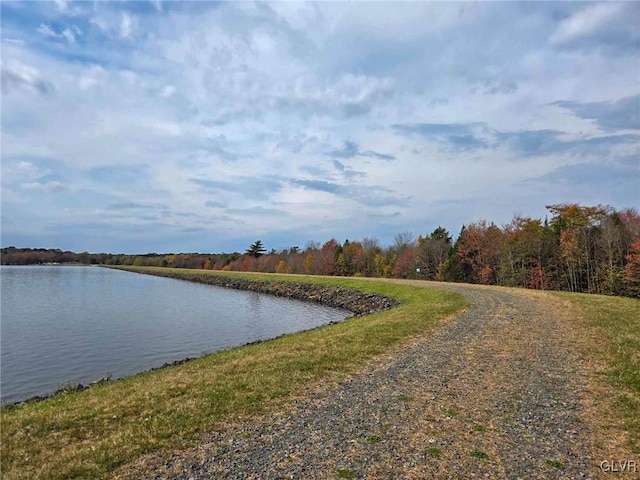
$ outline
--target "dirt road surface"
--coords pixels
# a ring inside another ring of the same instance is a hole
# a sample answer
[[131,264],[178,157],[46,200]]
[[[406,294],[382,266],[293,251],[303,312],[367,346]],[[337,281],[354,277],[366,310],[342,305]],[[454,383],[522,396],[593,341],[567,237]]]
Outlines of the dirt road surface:
[[[207,478],[260,479],[292,478],[299,479],[361,478],[374,479],[458,479],[467,478],[548,479],[612,478],[612,474],[599,468],[602,461],[638,459],[625,451],[623,435],[608,420],[608,393],[601,378],[603,367],[585,353],[588,342],[596,340],[567,304],[542,292],[474,286],[404,281],[418,285],[463,293],[471,301],[470,309],[428,335],[413,340],[376,361],[346,381],[318,386],[310,393],[293,400],[274,413],[250,418],[216,429],[195,449],[175,453],[171,459],[150,456],[124,470],[122,478],[203,479]],[[616,473],[614,478],[640,478],[640,461],[637,470]]]

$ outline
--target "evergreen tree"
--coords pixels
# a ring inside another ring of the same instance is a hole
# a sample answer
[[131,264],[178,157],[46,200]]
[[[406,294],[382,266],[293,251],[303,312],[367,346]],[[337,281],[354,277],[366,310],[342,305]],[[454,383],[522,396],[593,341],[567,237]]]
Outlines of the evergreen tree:
[[245,253],[255,258],[258,258],[263,255],[266,251],[261,241],[257,240],[252,244],[250,246],[246,251]]

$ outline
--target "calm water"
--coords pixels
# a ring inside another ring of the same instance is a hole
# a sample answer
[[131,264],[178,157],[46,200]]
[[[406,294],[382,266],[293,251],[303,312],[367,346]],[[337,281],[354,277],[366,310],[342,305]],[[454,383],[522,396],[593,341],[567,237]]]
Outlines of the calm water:
[[3,266],[0,271],[1,287],[1,397],[3,401],[18,401],[32,396],[52,393],[63,383],[87,383],[109,375],[115,379],[170,362],[292,332],[311,328],[344,318],[349,312],[308,303],[164,278],[93,267],[43,266],[31,267],[14,267]]

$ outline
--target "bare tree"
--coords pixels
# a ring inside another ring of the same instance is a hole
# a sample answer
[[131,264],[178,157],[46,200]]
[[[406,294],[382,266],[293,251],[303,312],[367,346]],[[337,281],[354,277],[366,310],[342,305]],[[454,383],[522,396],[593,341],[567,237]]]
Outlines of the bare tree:
[[399,254],[403,253],[406,249],[411,247],[415,247],[416,242],[414,237],[411,232],[406,231],[398,234],[394,237],[394,244],[392,248],[395,253]]

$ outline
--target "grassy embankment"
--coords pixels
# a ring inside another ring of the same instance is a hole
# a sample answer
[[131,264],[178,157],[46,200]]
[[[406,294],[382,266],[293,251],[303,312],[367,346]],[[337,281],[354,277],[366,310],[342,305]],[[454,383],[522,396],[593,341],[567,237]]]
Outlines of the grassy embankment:
[[[345,322],[287,336],[263,343],[212,354],[185,364],[140,374],[111,384],[100,385],[85,391],[60,395],[41,402],[2,409],[2,477],[6,479],[31,478],[61,479],[66,478],[105,478],[121,465],[151,451],[168,452],[193,445],[203,433],[214,428],[219,421],[274,408],[284,400],[320,380],[337,380],[362,366],[374,357],[398,346],[401,341],[426,332],[438,322],[462,310],[466,305],[465,299],[459,295],[414,287],[353,279],[250,274],[244,277],[256,280],[277,280],[327,284],[387,295],[403,302],[392,310],[355,318]],[[189,271],[179,270],[187,276]]]
[[608,377],[616,393],[615,406],[623,416],[625,429],[629,434],[630,446],[633,452],[640,455],[640,300],[636,299],[598,295],[578,294],[563,292],[552,292],[556,296],[570,301],[576,308],[577,315],[581,315],[588,325],[596,329],[597,340],[592,347],[593,354],[604,360],[608,367]]

